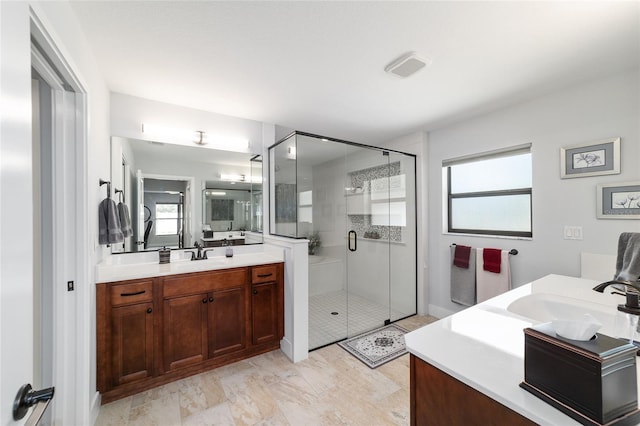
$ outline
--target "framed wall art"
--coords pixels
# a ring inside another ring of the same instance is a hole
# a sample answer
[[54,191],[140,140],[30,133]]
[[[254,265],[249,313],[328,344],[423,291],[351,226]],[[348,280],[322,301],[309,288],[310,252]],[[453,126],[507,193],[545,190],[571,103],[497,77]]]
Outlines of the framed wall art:
[[628,182],[608,184],[597,184],[597,218],[602,219],[640,219],[640,181],[638,182]]
[[615,174],[620,174],[620,138],[618,137],[593,142],[585,144],[574,145],[561,148],[561,178],[571,178]]

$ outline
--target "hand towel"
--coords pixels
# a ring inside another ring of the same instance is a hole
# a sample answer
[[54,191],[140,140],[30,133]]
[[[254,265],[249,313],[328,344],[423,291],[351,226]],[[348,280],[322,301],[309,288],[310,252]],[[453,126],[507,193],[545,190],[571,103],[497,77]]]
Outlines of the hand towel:
[[[500,254],[501,260],[501,269],[499,273],[491,272],[479,267],[476,268],[476,295],[477,303],[480,303],[493,297],[503,293],[511,289],[511,280],[509,258],[509,252],[502,249]],[[477,264],[484,261],[484,248],[476,248],[476,256]]]
[[498,249],[490,248],[485,248],[483,251],[483,270],[499,274],[501,270],[501,254],[502,250]]
[[618,248],[616,264],[616,272],[615,279],[625,281],[635,281],[640,279],[640,233],[625,232],[620,234],[618,244]]
[[117,205],[118,209],[118,213],[122,232],[124,239],[132,235],[132,229],[130,216],[128,207],[125,203],[121,202]]
[[114,201],[110,198],[106,198],[99,204],[99,244],[110,244],[123,242],[123,237],[117,212],[117,207]]
[[454,258],[453,264],[461,268],[469,268],[469,263],[470,257],[471,247],[462,245],[455,245]]
[[[467,267],[466,268],[458,267],[453,263],[451,264],[450,293],[451,301],[466,306],[473,306],[476,302],[476,260],[475,249],[469,247],[470,251]],[[455,257],[455,248],[451,246],[451,256]]]

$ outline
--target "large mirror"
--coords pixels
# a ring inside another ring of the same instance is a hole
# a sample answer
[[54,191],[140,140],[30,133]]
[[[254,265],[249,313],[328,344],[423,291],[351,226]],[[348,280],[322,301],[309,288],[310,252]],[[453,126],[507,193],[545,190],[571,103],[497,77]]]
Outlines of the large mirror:
[[209,247],[230,244],[236,245],[262,243],[262,160],[260,155],[217,150],[206,147],[187,146],[117,137],[111,137],[111,196],[117,204],[121,202],[128,207],[131,219],[132,234],[121,243],[111,245],[112,253],[121,253],[157,250],[162,247],[176,249],[194,247],[196,243]]

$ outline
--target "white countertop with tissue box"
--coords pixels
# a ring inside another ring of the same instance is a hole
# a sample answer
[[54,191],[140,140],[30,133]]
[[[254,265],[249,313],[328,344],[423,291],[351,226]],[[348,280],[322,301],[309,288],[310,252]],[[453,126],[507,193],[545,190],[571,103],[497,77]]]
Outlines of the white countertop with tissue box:
[[599,333],[617,337],[622,334],[617,305],[625,302],[623,297],[611,294],[609,288],[602,294],[591,289],[600,282],[592,280],[558,275],[549,275],[404,335],[407,347],[410,353],[513,410],[541,425],[579,425],[576,421],[518,386],[524,380],[524,328],[558,318],[569,319],[578,319],[586,313],[593,315],[602,325]]
[[248,266],[263,264],[284,262],[284,252],[279,249],[268,249],[263,245],[254,245],[250,246],[237,246],[233,247],[234,256],[230,257],[225,257],[225,247],[208,249],[208,259],[191,261],[189,252],[195,249],[181,250],[172,250],[169,264],[159,264],[159,256],[157,251],[111,255],[107,259],[96,266],[96,283],[119,281],[133,279],[171,275]]

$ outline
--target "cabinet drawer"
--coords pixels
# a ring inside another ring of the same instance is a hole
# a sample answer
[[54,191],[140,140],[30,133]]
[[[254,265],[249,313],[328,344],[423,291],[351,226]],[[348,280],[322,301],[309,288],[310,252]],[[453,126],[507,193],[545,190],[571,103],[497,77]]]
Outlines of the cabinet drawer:
[[247,268],[237,268],[239,269],[228,270],[217,272],[211,272],[188,275],[165,279],[163,287],[163,297],[165,298],[186,295],[209,292],[210,291],[226,289],[245,285],[247,278]]
[[140,281],[123,284],[115,284],[111,286],[111,306],[118,306],[144,302],[148,302],[152,301],[153,281],[151,280],[146,280],[144,281]]
[[277,265],[266,265],[264,266],[258,266],[252,268],[252,284],[267,282],[275,281],[277,278]]

